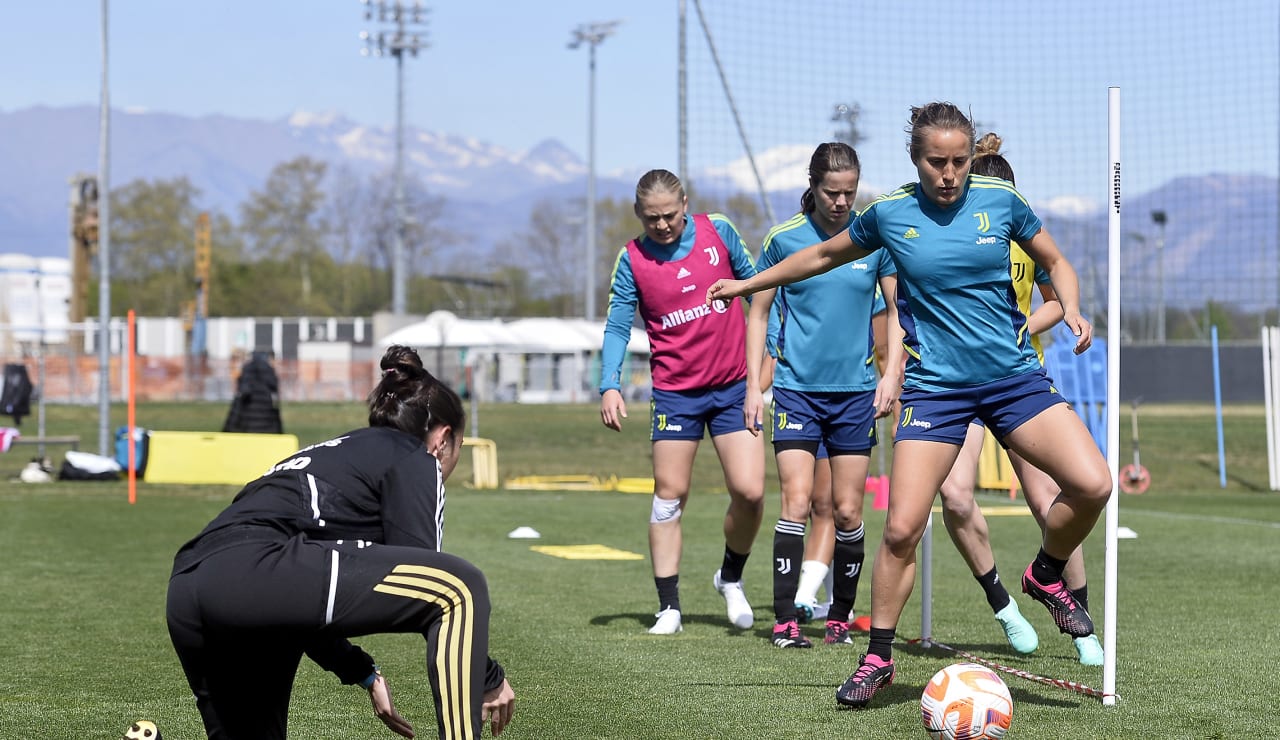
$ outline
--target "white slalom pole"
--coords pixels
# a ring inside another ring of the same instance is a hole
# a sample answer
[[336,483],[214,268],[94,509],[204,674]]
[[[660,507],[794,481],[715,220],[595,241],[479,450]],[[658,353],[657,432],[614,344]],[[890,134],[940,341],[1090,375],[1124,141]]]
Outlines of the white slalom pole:
[[1270,419],[1271,426],[1276,436],[1273,440],[1269,441],[1270,447],[1269,459],[1273,459],[1276,473],[1275,480],[1270,486],[1271,490],[1280,490],[1280,326],[1268,327],[1269,335],[1269,356],[1270,371],[1267,379],[1270,389],[1271,400]]
[[1264,377],[1264,394],[1268,456],[1269,490],[1280,490],[1280,432],[1280,376],[1280,345],[1280,327],[1263,327],[1261,331],[1262,341]]
[[1270,340],[1271,328],[1264,326],[1261,330],[1261,337],[1263,361],[1264,395],[1265,416],[1268,459],[1269,487],[1271,491],[1277,489],[1277,468],[1275,436],[1273,421],[1272,369],[1270,359]]
[[1105,546],[1103,704],[1115,705],[1116,679],[1117,572],[1118,568],[1117,535],[1118,531],[1119,431],[1119,396],[1121,325],[1120,276],[1121,271],[1119,250],[1121,230],[1120,91],[1119,87],[1109,87],[1108,92],[1109,165],[1108,178],[1108,279],[1107,354],[1108,387],[1107,404],[1107,461],[1114,485],[1105,509]]

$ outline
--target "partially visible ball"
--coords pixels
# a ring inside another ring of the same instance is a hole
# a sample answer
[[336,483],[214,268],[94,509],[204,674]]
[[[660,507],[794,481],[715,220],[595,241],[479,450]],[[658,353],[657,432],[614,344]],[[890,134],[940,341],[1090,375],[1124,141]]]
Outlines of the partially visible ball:
[[125,730],[121,740],[162,740],[161,734],[155,723],[147,720],[138,720]]

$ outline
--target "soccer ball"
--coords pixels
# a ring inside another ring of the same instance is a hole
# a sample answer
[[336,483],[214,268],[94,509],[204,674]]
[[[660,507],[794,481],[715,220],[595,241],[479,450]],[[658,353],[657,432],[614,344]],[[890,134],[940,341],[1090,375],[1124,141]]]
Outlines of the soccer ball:
[[153,722],[146,720],[138,720],[125,730],[121,740],[162,740],[160,732],[157,727]]
[[998,675],[987,667],[973,663],[957,663],[938,671],[925,687],[920,703],[924,727],[933,740],[998,740],[1005,737],[1011,724],[1013,704],[1008,688]]

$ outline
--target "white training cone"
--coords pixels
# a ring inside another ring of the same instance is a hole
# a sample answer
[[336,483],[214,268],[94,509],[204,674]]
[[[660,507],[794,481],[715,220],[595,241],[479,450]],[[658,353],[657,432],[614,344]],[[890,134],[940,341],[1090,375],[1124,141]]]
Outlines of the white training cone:
[[508,537],[514,539],[536,539],[541,537],[540,533],[531,527],[527,526],[520,526],[513,530],[508,535]]

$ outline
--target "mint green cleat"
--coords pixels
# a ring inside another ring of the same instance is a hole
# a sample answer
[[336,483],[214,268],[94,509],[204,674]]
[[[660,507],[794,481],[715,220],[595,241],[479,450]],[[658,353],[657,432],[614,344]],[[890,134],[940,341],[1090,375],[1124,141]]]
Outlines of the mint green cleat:
[[1010,599],[1009,604],[994,615],[1000,624],[1011,646],[1018,652],[1022,654],[1031,654],[1038,648],[1038,636],[1034,628],[1021,614],[1014,600]]
[[1075,646],[1080,664],[1088,666],[1099,666],[1103,664],[1104,660],[1104,652],[1096,635],[1092,634],[1085,637],[1072,638]]

